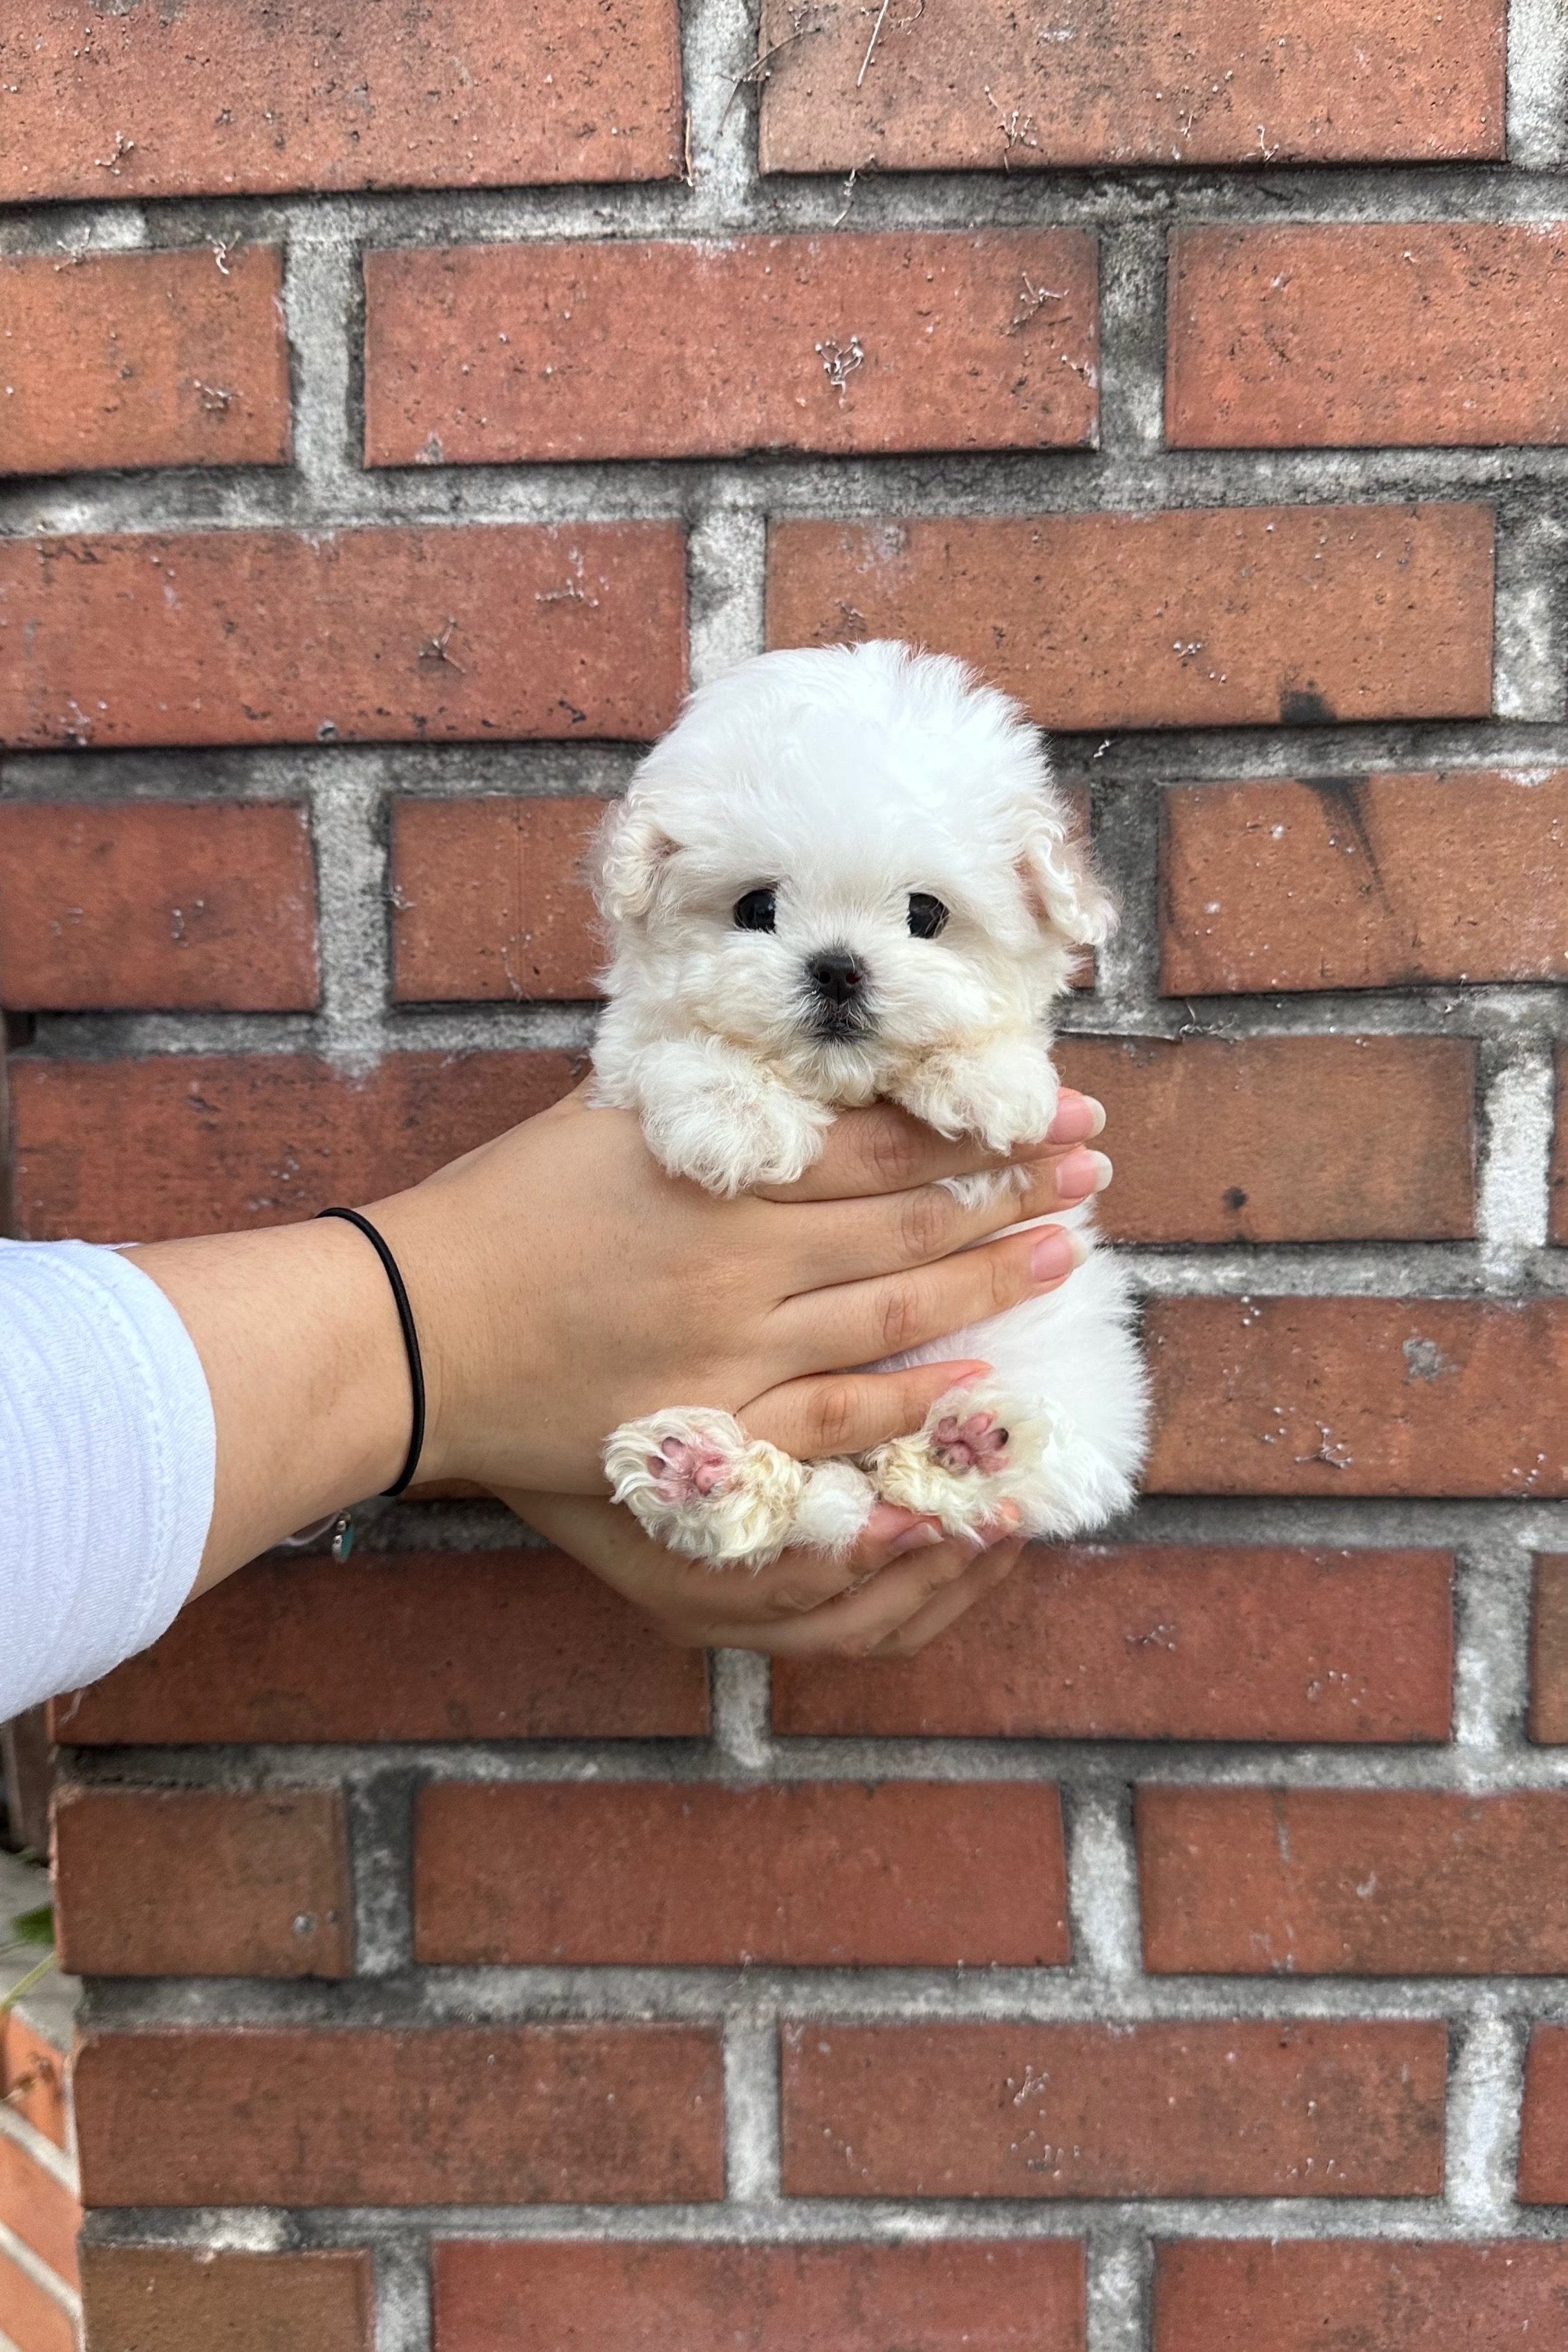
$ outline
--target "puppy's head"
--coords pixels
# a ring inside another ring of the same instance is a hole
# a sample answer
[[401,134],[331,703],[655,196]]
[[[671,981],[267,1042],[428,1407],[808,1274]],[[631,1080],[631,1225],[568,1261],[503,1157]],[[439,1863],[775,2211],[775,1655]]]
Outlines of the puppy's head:
[[828,1098],[875,1090],[880,1075],[926,1051],[973,1044],[1039,1018],[1083,950],[1108,935],[1112,911],[1073,840],[1037,732],[1020,709],[952,659],[874,644],[766,654],[705,688],[639,768],[627,797],[607,817],[598,850],[598,899],[616,942],[610,993],[657,1002],[666,1032],[719,1035],[766,1056],[809,1091]]

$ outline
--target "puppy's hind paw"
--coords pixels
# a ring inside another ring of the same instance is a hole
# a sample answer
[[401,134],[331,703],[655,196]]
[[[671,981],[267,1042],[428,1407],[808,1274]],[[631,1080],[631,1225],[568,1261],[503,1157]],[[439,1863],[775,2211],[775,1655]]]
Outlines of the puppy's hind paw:
[[910,1510],[936,1517],[950,1534],[977,1534],[994,1526],[1002,1504],[1021,1503],[1029,1493],[1049,1432],[1039,1416],[998,1395],[967,1388],[937,1401],[920,1433],[889,1442],[866,1458],[867,1469],[882,1498]]
[[680,1555],[721,1565],[763,1566],[779,1554],[789,1535],[806,1474],[800,1465],[771,1444],[750,1439],[731,1415],[707,1408],[672,1409],[620,1425],[605,1445],[605,1463],[615,1500],[628,1508],[653,1538]]

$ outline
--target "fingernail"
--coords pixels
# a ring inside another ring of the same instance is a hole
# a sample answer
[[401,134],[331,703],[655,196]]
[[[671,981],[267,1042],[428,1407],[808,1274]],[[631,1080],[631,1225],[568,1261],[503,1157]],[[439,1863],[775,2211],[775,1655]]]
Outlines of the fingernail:
[[1051,1142],[1068,1144],[1085,1142],[1100,1134],[1107,1121],[1103,1106],[1095,1097],[1067,1091],[1060,1097],[1056,1115],[1046,1139]]
[[1062,1280],[1088,1256],[1088,1244],[1078,1234],[1060,1226],[1052,1226],[1044,1231],[1035,1244],[1031,1257],[1031,1274],[1037,1283],[1043,1284]]
[[888,1549],[888,1558],[891,1559],[921,1549],[930,1548],[939,1544],[943,1540],[942,1529],[923,1520],[911,1527],[902,1535],[894,1539]]
[[910,1520],[907,1511],[884,1501],[878,1501],[868,1517],[862,1530],[862,1541],[886,1547],[889,1559],[903,1552],[926,1547],[941,1540],[941,1531],[928,1519]]
[[975,1360],[953,1367],[948,1384],[950,1390],[956,1391],[970,1387],[993,1376],[995,1368],[988,1362]]
[[1079,1149],[1070,1152],[1056,1166],[1055,1181],[1058,1196],[1065,1201],[1078,1201],[1103,1192],[1111,1181],[1112,1163],[1104,1152]]

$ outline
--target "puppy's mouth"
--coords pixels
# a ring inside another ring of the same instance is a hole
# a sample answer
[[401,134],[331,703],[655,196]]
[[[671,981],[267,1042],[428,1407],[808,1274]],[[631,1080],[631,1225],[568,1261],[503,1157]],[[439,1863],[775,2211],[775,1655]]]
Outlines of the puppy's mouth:
[[803,1017],[803,1025],[813,1043],[847,1045],[864,1042],[873,1034],[877,1025],[874,1017],[861,1003],[840,1004],[813,1001],[806,1008]]

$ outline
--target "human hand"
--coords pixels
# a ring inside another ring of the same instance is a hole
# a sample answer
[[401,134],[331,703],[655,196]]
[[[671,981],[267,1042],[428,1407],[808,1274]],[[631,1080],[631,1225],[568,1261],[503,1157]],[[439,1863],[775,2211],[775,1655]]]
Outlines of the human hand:
[[[1098,1104],[1064,1093],[1051,1139],[1006,1156],[968,1140],[944,1141],[889,1105],[847,1114],[836,1122],[820,1160],[797,1184],[733,1200],[717,1199],[657,1165],[631,1113],[592,1108],[582,1090],[369,1213],[403,1265],[423,1344],[430,1403],[421,1476],[552,1493],[602,1493],[601,1444],[617,1423],[668,1404],[698,1402],[733,1412],[797,1455],[853,1449],[847,1435],[879,1376],[839,1371],[939,1338],[1065,1281],[1081,1255],[1075,1237],[1058,1226],[990,1240],[1005,1227],[1058,1210],[1099,1189],[1106,1163],[1079,1147],[1104,1124]],[[1025,1171],[1023,1189],[980,1206],[960,1205],[938,1181],[1011,1162]]]
[[628,1601],[678,1647],[736,1647],[784,1657],[896,1657],[914,1654],[1009,1574],[1023,1550],[1023,1538],[1008,1535],[983,1552],[960,1537],[900,1549],[930,1527],[881,1505],[848,1559],[835,1562],[820,1553],[793,1549],[757,1573],[721,1570],[676,1556],[650,1538],[629,1515],[603,1497],[509,1492],[501,1496],[520,1516]]
[[[407,1192],[371,1204],[371,1214],[403,1267],[426,1363],[428,1414],[419,1479],[556,1493],[601,1492],[600,1444],[617,1423],[668,1403],[700,1401],[746,1415],[761,1433],[800,1454],[848,1447],[884,1376],[836,1371],[933,1339],[1067,1278],[1079,1250],[1060,1228],[986,1240],[1016,1218],[1046,1215],[1098,1190],[1108,1163],[1079,1147],[1104,1123],[1098,1104],[1064,1095],[1052,1139],[1015,1155],[1026,1185],[987,1207],[961,1206],[937,1180],[1003,1164],[973,1142],[945,1143],[888,1106],[838,1119],[819,1165],[777,1196],[721,1201],[663,1173],[630,1113],[589,1108],[581,1092]],[[198,1591],[286,1536],[392,1484],[409,1447],[411,1388],[391,1286],[366,1240],[335,1220],[145,1245],[127,1253],[171,1297],[203,1361],[217,1433],[215,1496]]]

